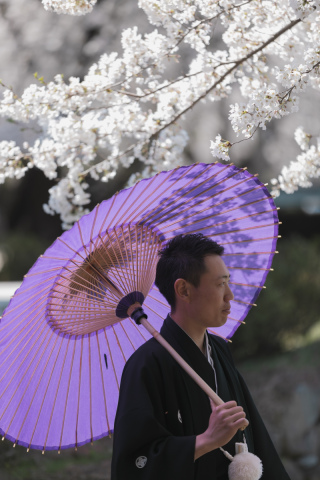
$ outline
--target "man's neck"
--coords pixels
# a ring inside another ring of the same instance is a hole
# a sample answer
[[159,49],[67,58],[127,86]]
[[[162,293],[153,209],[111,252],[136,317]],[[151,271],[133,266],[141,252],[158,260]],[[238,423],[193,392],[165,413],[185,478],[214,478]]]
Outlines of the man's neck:
[[169,314],[173,320],[194,342],[204,354],[204,337],[206,330],[202,328],[195,324],[194,319],[190,319],[186,316],[179,315],[177,312]]

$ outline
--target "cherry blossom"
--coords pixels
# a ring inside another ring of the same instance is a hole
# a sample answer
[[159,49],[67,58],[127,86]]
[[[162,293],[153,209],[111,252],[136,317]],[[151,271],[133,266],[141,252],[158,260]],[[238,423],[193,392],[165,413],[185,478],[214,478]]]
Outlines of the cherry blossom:
[[63,0],[65,1],[57,0],[42,0],[45,9],[52,11],[59,14],[82,15],[84,15],[92,11],[92,9],[97,0]]
[[[120,166],[129,167],[137,158],[145,167],[130,177],[129,185],[156,172],[180,166],[182,154],[190,138],[183,121],[194,106],[203,102],[217,102],[224,99],[230,103],[229,120],[234,133],[234,138],[224,139],[218,130],[209,147],[213,156],[228,161],[238,143],[250,138],[258,131],[267,129],[270,122],[277,122],[284,117],[298,112],[300,99],[307,89],[320,90],[320,0],[286,0],[279,2],[256,0],[222,0],[218,2],[206,0],[140,0],[139,5],[144,11],[154,30],[143,36],[135,25],[122,32],[122,51],[105,53],[89,69],[83,79],[72,77],[66,79],[58,73],[50,83],[40,77],[20,94],[9,87],[9,81],[3,79],[0,115],[23,127],[37,125],[39,136],[31,145],[26,143],[20,146],[9,140],[0,142],[0,181],[23,176],[28,169],[37,167],[50,179],[56,178],[57,183],[50,191],[45,211],[50,214],[60,214],[65,229],[87,211],[86,207],[90,201],[89,179],[105,182],[113,179]],[[272,183],[275,196],[280,190],[293,191],[300,186],[309,186],[312,178],[319,176],[319,148],[312,143],[302,127],[294,134],[303,152],[284,169]],[[89,13],[96,2],[87,0],[43,0],[44,7],[54,12],[76,15]],[[182,56],[188,58],[187,68],[180,61]]]
[[279,195],[281,190],[287,193],[293,193],[301,187],[304,188],[311,187],[312,185],[311,179],[318,178],[320,177],[320,137],[316,138],[316,145],[310,145],[310,141],[312,140],[312,135],[304,131],[302,127],[298,127],[295,132],[294,137],[302,151],[295,161],[291,161],[289,165],[282,168],[281,172],[277,179],[271,179],[272,188],[272,192],[275,197]]

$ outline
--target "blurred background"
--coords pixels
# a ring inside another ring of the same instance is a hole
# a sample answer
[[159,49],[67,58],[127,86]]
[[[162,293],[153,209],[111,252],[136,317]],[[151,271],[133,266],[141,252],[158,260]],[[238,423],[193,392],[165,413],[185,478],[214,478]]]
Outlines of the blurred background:
[[[273,265],[274,271],[269,274],[266,285],[258,300],[258,306],[252,309],[245,324],[235,334],[231,348],[240,370],[244,376],[292,480],[320,480],[320,315],[319,311],[320,271],[320,186],[316,182],[313,188],[298,191],[292,195],[281,194],[276,203],[280,207],[281,235]],[[91,14],[81,17],[71,17],[45,12],[39,0],[0,0],[0,77],[18,93],[34,81],[35,71],[48,82],[58,73],[83,78],[90,65],[99,59],[104,52],[121,51],[121,30],[136,24],[142,33],[153,30],[145,15],[132,0],[117,0],[99,1]],[[12,295],[35,260],[62,232],[60,218],[46,215],[41,206],[48,201],[48,190],[53,184],[34,168],[20,180],[9,180],[0,187],[0,311],[4,309]],[[106,438],[75,451],[64,451],[59,457],[56,452],[27,452],[23,447],[12,448],[10,441],[0,442],[0,479],[47,480],[63,479],[94,480],[110,478],[110,461],[112,453],[112,439]],[[314,91],[305,93],[299,113],[271,123],[266,131],[259,131],[252,140],[241,143],[231,153],[232,161],[239,166],[247,166],[250,173],[259,173],[260,181],[267,182],[279,173],[282,166],[295,158],[301,152],[293,139],[294,130],[302,124],[309,133],[319,132],[319,99]],[[228,121],[229,102],[198,104],[185,121],[191,141],[180,164],[200,161],[209,162],[213,160],[209,150],[210,141],[220,132],[223,138],[232,138],[232,133]],[[133,170],[122,168],[112,182],[93,186],[92,207],[101,200],[108,198],[124,186]],[[0,119],[0,140],[32,141],[33,130],[18,131],[13,124]]]

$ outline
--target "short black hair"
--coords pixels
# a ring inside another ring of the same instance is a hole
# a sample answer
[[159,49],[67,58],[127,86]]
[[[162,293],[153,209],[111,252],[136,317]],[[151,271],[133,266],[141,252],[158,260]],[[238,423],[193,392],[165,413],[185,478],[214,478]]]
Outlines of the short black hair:
[[159,252],[159,259],[156,270],[156,275],[155,284],[161,293],[166,299],[174,312],[176,304],[174,285],[175,281],[180,278],[184,279],[196,287],[199,285],[201,276],[206,270],[203,257],[214,254],[221,256],[224,251],[223,247],[204,235],[200,234],[181,234],[171,239]]

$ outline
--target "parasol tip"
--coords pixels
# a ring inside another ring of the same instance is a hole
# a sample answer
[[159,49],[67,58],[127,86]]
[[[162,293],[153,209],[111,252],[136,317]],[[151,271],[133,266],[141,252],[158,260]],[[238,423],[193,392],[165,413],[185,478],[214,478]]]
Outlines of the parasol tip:
[[26,451],[28,454],[30,450],[29,446]]
[[16,447],[16,443],[14,443],[13,446],[14,449]]

